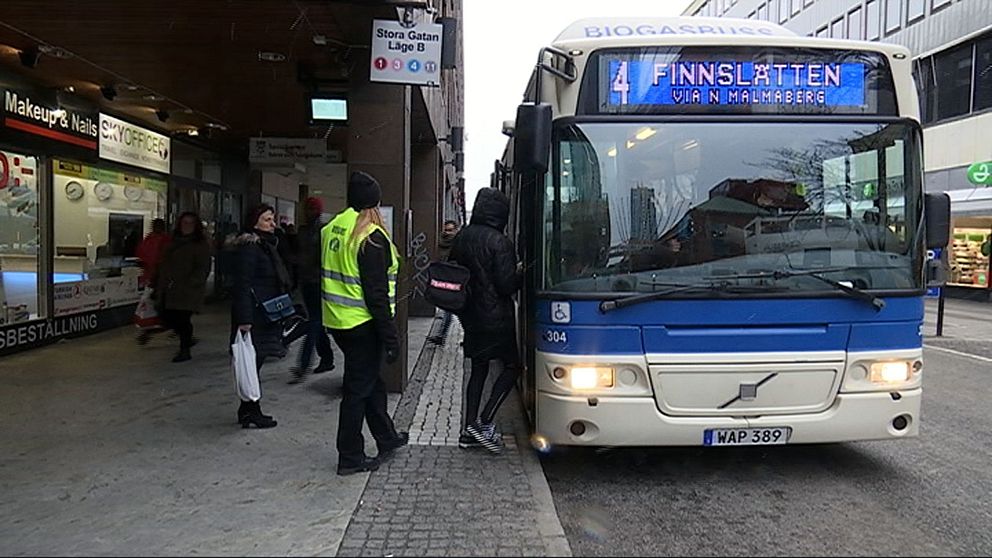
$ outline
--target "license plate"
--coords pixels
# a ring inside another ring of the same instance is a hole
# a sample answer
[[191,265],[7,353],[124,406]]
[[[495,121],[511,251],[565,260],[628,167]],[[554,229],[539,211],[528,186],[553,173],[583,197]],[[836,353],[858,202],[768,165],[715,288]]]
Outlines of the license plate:
[[777,445],[786,444],[791,434],[791,427],[776,427],[774,428],[744,428],[708,429],[704,431],[703,446],[739,446],[762,445]]

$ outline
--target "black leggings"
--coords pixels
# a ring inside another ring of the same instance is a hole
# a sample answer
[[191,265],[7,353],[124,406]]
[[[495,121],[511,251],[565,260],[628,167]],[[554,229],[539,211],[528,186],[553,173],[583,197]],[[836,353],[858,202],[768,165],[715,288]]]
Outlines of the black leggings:
[[471,375],[467,386],[466,403],[466,425],[470,424],[478,419],[483,423],[492,423],[499,408],[514,387],[520,368],[514,360],[503,360],[503,371],[494,383],[490,397],[480,417],[478,413],[485,385],[489,372],[491,360],[484,358],[472,358]]
[[188,349],[192,346],[193,330],[193,326],[191,322],[192,311],[170,309],[166,309],[163,314],[163,318],[167,326],[173,329],[180,338],[180,349]]

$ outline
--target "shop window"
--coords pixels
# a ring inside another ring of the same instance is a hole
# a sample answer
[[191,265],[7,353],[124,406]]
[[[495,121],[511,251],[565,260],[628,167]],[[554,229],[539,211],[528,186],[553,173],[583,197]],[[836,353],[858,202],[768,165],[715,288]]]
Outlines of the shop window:
[[913,23],[923,18],[925,14],[925,8],[926,0],[908,0],[907,9],[907,24]]
[[828,37],[828,27],[824,26],[823,26],[819,28],[818,28],[815,33],[815,37],[819,38],[823,38]]
[[879,0],[868,0],[865,5],[866,33],[866,38],[869,40],[876,40],[880,38],[880,5]]
[[959,286],[987,288],[989,283],[989,266],[990,244],[992,244],[992,228],[977,223],[972,226],[954,226],[952,233],[952,242],[948,260],[950,268],[950,276],[947,284]]
[[40,303],[40,255],[38,179],[38,158],[0,149],[0,325],[13,323],[41,317],[44,313],[44,305]]
[[805,8],[811,6],[814,2],[814,0],[804,0],[803,4]]
[[790,11],[790,0],[779,0],[779,8],[778,23],[785,23],[789,19]]
[[864,38],[863,20],[862,16],[861,7],[859,6],[848,13],[848,24],[847,37],[856,40],[863,40]]
[[974,102],[973,110],[977,111],[992,108],[992,37],[990,37],[976,42],[976,49],[974,79]]
[[60,160],[52,162],[54,205],[54,293],[55,315],[61,315],[137,303],[139,279],[142,273],[142,263],[137,256],[138,247],[144,237],[151,231],[153,220],[165,216],[167,183],[153,176],[132,174]]
[[802,4],[802,0],[791,0],[792,4],[791,14],[793,17],[797,15],[801,12],[803,8]]
[[758,6],[757,11],[757,20],[768,20],[768,5],[765,3],[763,3]]
[[966,114],[970,111],[973,45],[969,43],[952,50],[939,54],[935,56],[935,73],[938,86],[937,93],[937,119],[944,119]]

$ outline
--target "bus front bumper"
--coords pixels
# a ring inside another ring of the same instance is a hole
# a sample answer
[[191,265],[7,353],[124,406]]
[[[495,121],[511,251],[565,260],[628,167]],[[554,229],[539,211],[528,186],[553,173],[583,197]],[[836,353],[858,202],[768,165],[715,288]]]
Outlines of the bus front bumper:
[[567,396],[542,392],[538,393],[535,435],[552,445],[600,446],[704,446],[704,432],[709,429],[791,427],[788,444],[824,443],[905,438],[918,436],[922,389],[900,391],[897,395],[885,392],[839,394],[830,408],[820,413],[747,417],[668,416],[660,412],[653,397],[597,397],[594,405],[585,396]]

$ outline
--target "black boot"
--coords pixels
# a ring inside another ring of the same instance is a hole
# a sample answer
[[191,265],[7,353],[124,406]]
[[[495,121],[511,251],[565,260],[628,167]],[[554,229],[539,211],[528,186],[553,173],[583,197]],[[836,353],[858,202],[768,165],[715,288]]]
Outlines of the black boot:
[[248,428],[253,425],[260,429],[263,429],[275,427],[278,423],[273,418],[262,414],[259,402],[249,402],[250,412],[241,421],[242,428]]
[[173,363],[184,362],[192,359],[191,358],[190,350],[187,346],[187,348],[181,348],[180,350],[172,360]]
[[242,423],[246,417],[250,415],[257,410],[258,412],[263,418],[272,420],[273,416],[262,414],[260,409],[260,405],[256,402],[245,401],[241,401],[237,414],[239,423]]

